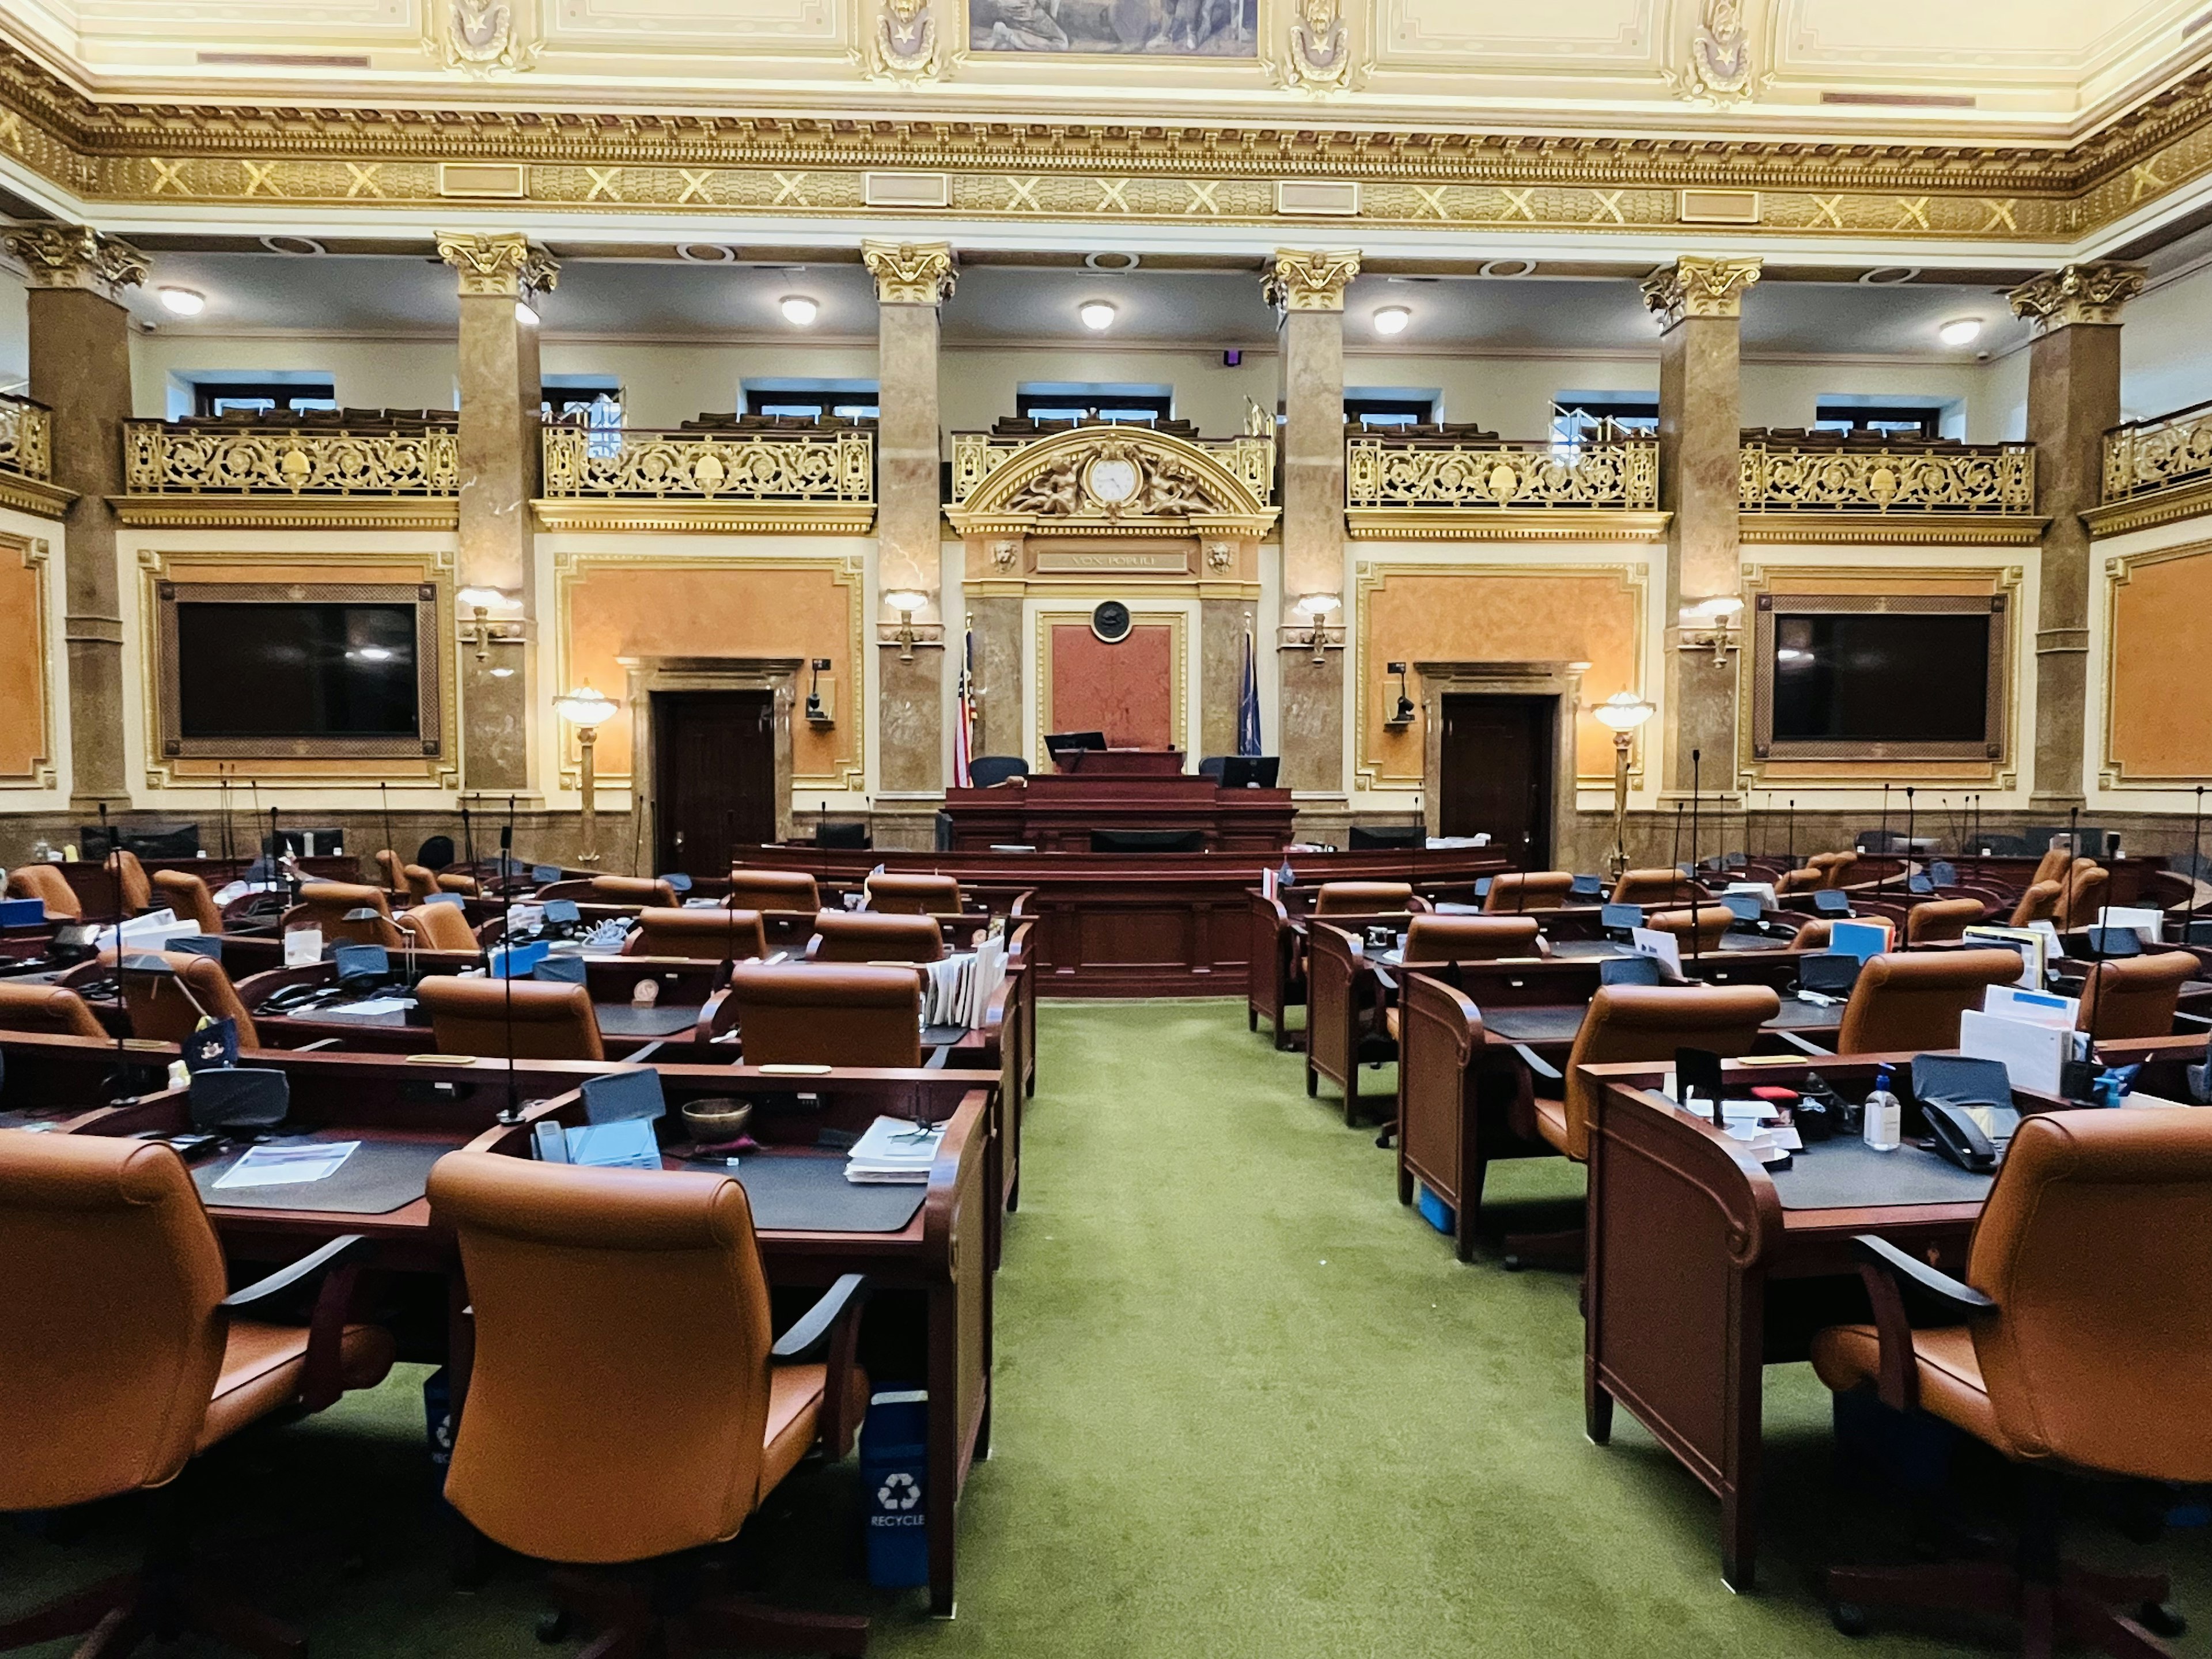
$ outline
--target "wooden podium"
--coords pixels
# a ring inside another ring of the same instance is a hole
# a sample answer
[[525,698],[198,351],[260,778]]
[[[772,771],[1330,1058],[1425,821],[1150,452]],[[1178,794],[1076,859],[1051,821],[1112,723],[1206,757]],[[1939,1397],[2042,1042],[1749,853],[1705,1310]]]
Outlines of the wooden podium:
[[1054,760],[1061,774],[1079,775],[1089,780],[1139,777],[1151,778],[1179,777],[1184,774],[1184,757],[1181,750],[1124,748],[1100,750],[1066,750],[1055,752]]
[[945,809],[952,823],[952,851],[981,852],[999,845],[1027,845],[1042,851],[1091,853],[1093,830],[1200,833],[1206,852],[1273,853],[1291,841],[1293,809],[1287,789],[1222,789],[1212,777],[1147,769],[1121,771],[1116,767],[1133,759],[1147,769],[1179,757],[1164,751],[1085,751],[1079,769],[1067,773],[1032,775],[1024,781],[988,789],[948,789]]

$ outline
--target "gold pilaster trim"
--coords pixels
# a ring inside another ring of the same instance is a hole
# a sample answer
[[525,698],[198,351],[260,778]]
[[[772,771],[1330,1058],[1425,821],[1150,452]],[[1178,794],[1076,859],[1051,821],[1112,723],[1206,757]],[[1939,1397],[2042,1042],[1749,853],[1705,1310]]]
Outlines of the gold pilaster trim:
[[45,538],[31,538],[0,533],[0,552],[14,551],[32,579],[33,660],[38,666],[40,748],[22,774],[0,774],[0,789],[52,790],[57,784],[55,714],[58,690],[64,695],[57,658],[52,648],[51,543]]
[[2142,265],[2115,261],[2069,264],[2029,280],[2012,290],[2008,297],[2015,316],[2029,320],[2037,336],[2075,325],[2117,325],[2125,303],[2142,293],[2148,273]]
[[2177,792],[2180,787],[2212,782],[2212,774],[2130,774],[2114,750],[2116,677],[2118,657],[2118,591],[2130,584],[2136,571],[2148,566],[2212,555],[2212,541],[2198,540],[2130,556],[2109,556],[2104,562],[2105,592],[2102,619],[2100,741],[2098,786],[2108,791]]
[[866,535],[873,532],[876,514],[872,504],[859,507],[783,505],[727,501],[539,498],[532,502],[538,528],[546,532],[604,531],[747,534]]
[[1741,319],[1742,294],[1760,279],[1764,260],[1760,257],[1728,258],[1684,256],[1649,276],[1641,286],[1644,303],[1658,319],[1662,334],[1688,318]]
[[861,242],[862,262],[875,280],[879,303],[936,307],[952,296],[957,280],[951,246],[946,242],[902,242],[869,240]]
[[77,499],[77,494],[43,480],[27,477],[0,469],[0,505],[57,521],[65,517],[70,506]]
[[459,526],[458,498],[453,495],[404,497],[155,495],[110,495],[108,501],[125,526],[211,529],[329,529],[392,532],[403,530],[455,531]]
[[2212,478],[2203,478],[2185,486],[2177,486],[2135,499],[2109,503],[2081,514],[2094,538],[2107,538],[2189,519],[2212,514]]
[[1897,514],[1872,512],[1747,512],[1739,514],[1739,538],[1744,544],[1878,546],[2012,546],[2039,544],[2049,519],[2021,514],[1984,515],[1959,513],[1920,513]]
[[1663,539],[1673,515],[1670,512],[1594,507],[1474,509],[1447,508],[1347,508],[1346,515],[1349,538],[1357,541],[1449,541],[1474,543],[1535,541],[1654,543]]
[[486,296],[520,299],[556,289],[560,265],[551,255],[520,232],[482,233],[438,231],[435,242],[438,257],[459,272],[459,291],[463,297]]
[[1306,250],[1278,248],[1262,282],[1266,301],[1281,312],[1343,312],[1346,290],[1361,266],[1361,253],[1356,249]]
[[0,244],[23,267],[27,285],[36,289],[83,289],[117,300],[125,288],[143,284],[151,271],[149,257],[123,240],[81,225],[42,222],[8,231]]

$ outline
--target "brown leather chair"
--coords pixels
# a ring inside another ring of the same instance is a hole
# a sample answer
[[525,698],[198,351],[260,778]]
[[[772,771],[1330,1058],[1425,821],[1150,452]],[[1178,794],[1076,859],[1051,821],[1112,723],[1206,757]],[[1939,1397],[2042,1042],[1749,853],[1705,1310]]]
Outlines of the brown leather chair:
[[[281,926],[284,933],[307,929],[319,929],[325,945],[338,943],[379,945],[392,950],[402,947],[405,941],[392,921],[386,896],[381,888],[361,884],[307,882],[300,889],[300,902],[284,911]],[[347,919],[363,908],[375,914],[356,921]]]
[[2065,890],[2063,884],[2057,879],[2036,882],[2024,890],[2008,919],[2008,926],[2024,928],[2035,921],[2055,921]]
[[1483,907],[1486,914],[1510,913],[1517,914],[1559,908],[1565,904],[1574,880],[1571,872],[1559,872],[1504,873],[1493,878]]
[[1905,921],[1905,941],[1910,946],[1956,941],[1963,938],[1966,927],[1980,923],[1985,912],[1982,902],[1971,898],[1931,901],[1915,905],[1907,912]]
[[158,896],[159,902],[173,910],[179,919],[197,922],[203,934],[217,934],[222,932],[222,918],[204,879],[190,872],[163,870],[154,872],[149,879],[153,891]]
[[2030,881],[2031,885],[2048,881],[2063,882],[2076,860],[2075,850],[2070,845],[2060,846],[2068,837],[2057,836],[2041,857]]
[[[164,965],[164,971],[142,971],[125,966],[118,975],[133,1037],[179,1044],[191,1036],[203,1017],[235,1020],[240,1048],[259,1048],[257,1028],[220,961],[197,954],[141,951],[125,947],[125,963],[156,956]],[[100,965],[112,968],[117,956],[112,950],[100,953]]]
[[920,980],[913,969],[899,967],[745,963],[732,968],[729,994],[735,1004],[744,1065],[810,1064],[851,1066],[908,1067],[921,1065]]
[[1828,919],[1816,919],[1802,923],[1793,936],[1790,948],[1794,951],[1816,950],[1826,951],[1831,944],[1832,921]]
[[1404,914],[1412,910],[1413,892],[1409,883],[1358,881],[1335,881],[1321,884],[1316,892],[1312,914],[1316,916]]
[[437,1053],[506,1059],[511,1051],[516,1059],[603,1060],[605,1055],[589,991],[580,984],[437,975],[420,980],[415,991],[418,1003],[430,1017]]
[[1408,963],[1442,963],[1492,960],[1538,956],[1539,924],[1533,919],[1516,916],[1483,916],[1415,915],[1409,921],[1403,960]]
[[[484,1153],[453,1152],[433,1167],[428,1193],[439,1221],[453,1228],[474,1312],[475,1348],[468,1405],[457,1430],[444,1495],[473,1527],[508,1550],[572,1568],[641,1563],[729,1540],[811,1449],[842,1458],[866,1403],[866,1379],[854,1361],[864,1283],[848,1274],[779,1343],[747,1196],[737,1179],[558,1165]],[[657,1604],[644,1588],[560,1571],[551,1583],[556,1604],[609,1630],[592,1651],[620,1655],[725,1647],[739,1631],[781,1651],[858,1655],[866,1650],[866,1620],[787,1613],[757,1604]],[[648,1422],[674,1431],[637,1433]]]
[[2200,971],[2197,959],[2191,951],[2175,951],[2105,962],[2092,966],[2081,1002],[2078,1026],[2101,1040],[2172,1036],[2179,997],[2182,986]]
[[866,908],[879,914],[933,915],[958,915],[963,908],[963,895],[957,879],[948,876],[885,872],[869,876],[864,884],[866,895]]
[[2095,925],[2100,909],[2104,907],[2110,880],[2109,872],[2087,859],[2077,861],[2067,878],[2064,896],[2060,903],[2057,924],[2062,929],[2077,929]]
[[733,868],[730,874],[730,888],[725,902],[733,907],[763,911],[814,913],[823,909],[815,877],[803,872]]
[[437,902],[418,903],[398,914],[393,920],[403,933],[413,935],[418,948],[447,951],[477,951],[480,943],[461,903]]
[[653,907],[639,911],[637,928],[629,934],[622,948],[624,955],[674,957],[709,961],[759,959],[769,955],[763,922],[758,911],[718,907],[688,909]]
[[422,865],[410,863],[402,866],[403,891],[406,896],[417,900],[433,896],[441,890],[436,873]]
[[52,985],[27,985],[0,979],[0,1030],[107,1040],[110,1036],[86,1001],[76,991]]
[[60,869],[55,865],[42,862],[27,865],[9,872],[4,895],[9,898],[38,898],[44,902],[48,917],[55,920],[72,921],[82,921],[82,904]]
[[376,852],[374,859],[386,890],[389,895],[396,897],[407,896],[410,890],[404,863],[395,851],[386,848]]
[[1840,1054],[1944,1049],[1957,1047],[1962,1012],[1980,1007],[1989,986],[2017,982],[2022,969],[2020,955],[2004,948],[1879,954],[1864,962],[1840,1021],[1835,1052]]
[[852,914],[824,910],[817,913],[805,953],[810,961],[835,963],[920,963],[939,961],[945,954],[941,927],[934,917],[924,915],[886,915],[866,913]]
[[143,865],[136,854],[126,848],[118,848],[105,860],[104,869],[114,882],[124,909],[130,914],[142,913],[152,908],[152,890]]
[[480,896],[479,884],[474,878],[465,874],[451,872],[438,872],[434,878],[436,890],[458,894],[465,896],[472,897]]
[[1816,890],[1821,886],[1822,872],[1810,866],[1784,872],[1775,883],[1778,896],[1788,895]]
[[1626,870],[1617,882],[1611,898],[1611,902],[1646,906],[1685,902],[1691,896],[1691,882],[1678,871],[1663,867]]
[[[11,1133],[0,1139],[0,1401],[9,1450],[0,1460],[0,1512],[56,1510],[129,1494],[149,1494],[171,1537],[139,1571],[123,1573],[0,1626],[0,1650],[101,1627],[78,1652],[118,1656],[158,1626],[191,1630],[269,1656],[304,1653],[304,1639],[191,1579],[177,1512],[185,1483],[176,1480],[192,1456],[282,1409],[321,1410],[349,1389],[373,1387],[390,1371],[395,1346],[385,1330],[345,1321],[363,1240],[344,1236],[258,1284],[228,1295],[224,1256],[190,1173],[171,1147],[119,1136]],[[310,1328],[270,1323],[252,1316],[289,1285],[320,1279]]]
[[677,893],[668,883],[650,878],[601,875],[590,878],[589,902],[595,903],[675,908],[680,905]]
[[[1563,1075],[1561,1098],[1531,1097],[1534,1121],[1516,1127],[1528,1139],[1540,1139],[1575,1162],[1588,1162],[1591,1097],[1596,1086],[1581,1069],[1586,1066],[1626,1061],[1672,1061],[1678,1048],[1696,1048],[1732,1059],[1750,1052],[1764,1024],[1779,1012],[1779,997],[1772,988],[1762,986],[1600,987],[1583,1018]],[[1559,1233],[1508,1237],[1504,1261],[1509,1269],[1535,1264],[1578,1268],[1584,1259],[1585,1231],[1579,1227]]]
[[1702,954],[1717,950],[1721,939],[1733,921],[1733,914],[1717,902],[1709,906],[1701,903],[1693,909],[1686,907],[1648,914],[1644,926],[1652,929],[1674,934],[1683,954]]
[[[2142,1626],[2177,1633],[2163,1575],[2121,1575],[2076,1568],[2060,1554],[2061,1473],[2070,1471],[2185,1486],[2212,1480],[2212,1279],[2181,1267],[2174,1241],[2212,1237],[2212,1112],[2148,1108],[2120,1111],[2063,1111],[2028,1116],[2019,1125],[1974,1231],[1962,1283],[1877,1237],[1855,1240],[1875,1321],[1821,1330],[1811,1346],[1815,1371],[1832,1390],[1870,1389],[1893,1410],[1925,1412],[1994,1448],[2019,1468],[2023,1501],[2022,1537],[2012,1560],[1832,1571],[1826,1587],[1838,1625],[1856,1632],[1873,1605],[2017,1613],[2027,1627],[2027,1652],[2049,1654],[2054,1632],[2124,1659],[2168,1652]],[[1921,1307],[1941,1306],[1947,1322],[1909,1318],[1903,1288],[1908,1280]]]
[[1808,866],[1820,872],[1820,889],[1838,889],[1845,885],[1860,856],[1853,849],[1813,854],[1808,860]]

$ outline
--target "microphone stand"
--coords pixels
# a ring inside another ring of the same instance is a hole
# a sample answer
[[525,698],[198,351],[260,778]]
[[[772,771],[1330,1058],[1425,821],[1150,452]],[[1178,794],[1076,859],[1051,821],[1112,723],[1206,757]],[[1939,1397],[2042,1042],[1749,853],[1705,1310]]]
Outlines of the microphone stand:
[[[505,1121],[511,1123],[519,1120],[514,1030],[514,944],[512,927],[513,894],[511,886],[503,884],[501,892],[503,902],[502,941],[505,953],[505,1011],[507,1060]],[[514,836],[514,799],[511,795],[508,820],[501,833],[501,866],[504,870]]]
[[[114,932],[114,975],[113,1003],[117,1025],[115,1065],[110,1075],[103,1083],[103,1096],[112,1103],[119,1103],[137,1097],[127,1055],[126,1036],[131,1026],[122,978],[124,960],[122,927],[124,920],[119,860],[114,860],[115,877],[112,884]],[[107,808],[104,802],[99,805],[104,840],[106,833]]]
[[[1884,783],[1880,835],[1881,840],[1881,850],[1886,861],[1890,854],[1887,827],[1891,784]],[[1877,884],[1878,891],[1886,894],[1888,872],[1886,867]]]
[[2196,787],[2192,821],[2192,853],[2191,870],[2192,893],[2185,933],[2185,940],[2191,944],[2195,942],[2203,868],[2200,854],[2204,786],[2201,785]]
[[388,785],[380,780],[379,785],[386,848],[393,853],[396,860],[398,851],[392,831],[388,798]]
[[1699,896],[1702,884],[1696,872],[1698,867],[1698,806],[1701,791],[1701,750],[1692,748],[1693,787],[1692,807],[1692,849],[1690,896],[1692,921],[1691,953],[1693,963],[1701,958],[1701,931],[1699,926]]
[[1794,798],[1789,798],[1787,804],[1787,848],[1785,857],[1787,866],[1791,869],[1796,869],[1794,845]]
[[1680,851],[1682,824],[1683,805],[1678,799],[1671,858],[1675,872],[1679,877],[1680,870]]
[[[1909,865],[1914,848],[1915,807],[1914,804],[1915,787],[1908,786],[1905,790],[1907,803],[1907,817],[1906,845],[1903,856],[1904,867],[1909,872]],[[1908,896],[1911,892],[1909,874],[1905,884]]]
[[459,807],[464,836],[465,868],[472,880],[479,876],[475,859],[473,843],[472,822],[467,801],[464,797]]

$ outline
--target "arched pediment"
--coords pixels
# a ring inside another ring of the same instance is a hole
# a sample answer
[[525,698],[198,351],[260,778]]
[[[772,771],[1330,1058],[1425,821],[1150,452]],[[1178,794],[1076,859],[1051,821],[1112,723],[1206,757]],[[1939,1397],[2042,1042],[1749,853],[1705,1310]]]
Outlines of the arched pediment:
[[1206,447],[1139,426],[1095,425],[1057,432],[1022,446],[995,465],[962,504],[948,509],[948,518],[960,532],[1021,532],[1030,535],[1184,532],[1261,535],[1273,524],[1278,512],[1252,484]]

